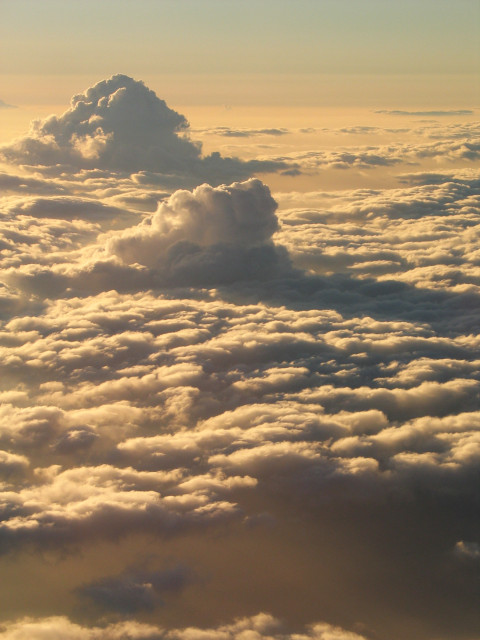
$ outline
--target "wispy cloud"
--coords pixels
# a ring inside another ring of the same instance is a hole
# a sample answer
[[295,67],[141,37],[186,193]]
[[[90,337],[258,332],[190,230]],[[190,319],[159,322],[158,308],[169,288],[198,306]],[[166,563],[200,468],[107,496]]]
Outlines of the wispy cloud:
[[390,115],[407,116],[430,117],[455,116],[462,116],[471,115],[475,112],[470,109],[464,109],[436,110],[422,110],[418,111],[400,110],[387,110],[376,110],[375,113],[385,114]]
[[0,100],[0,110],[3,109],[8,109],[17,108],[17,106],[15,105],[9,104],[2,100]]

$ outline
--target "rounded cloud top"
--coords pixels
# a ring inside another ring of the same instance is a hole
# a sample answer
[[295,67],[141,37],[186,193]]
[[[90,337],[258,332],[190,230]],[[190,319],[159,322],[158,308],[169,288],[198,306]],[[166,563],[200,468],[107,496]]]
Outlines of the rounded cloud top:
[[177,134],[189,127],[186,118],[170,108],[140,81],[119,74],[98,83],[72,98],[70,108],[61,116],[52,115],[44,120],[33,121],[29,134],[2,151],[8,160],[36,165],[66,164],[84,168],[95,167],[131,171],[139,169],[164,170],[177,170],[200,156],[200,147]]
[[143,171],[168,176],[168,184],[176,183],[173,176],[180,178],[178,185],[188,182],[190,186],[207,181],[217,184],[248,177],[256,171],[274,171],[284,167],[284,162],[254,161],[244,162],[236,158],[224,158],[217,151],[208,156],[201,156],[201,143],[190,140],[187,134],[189,124],[185,117],[172,109],[142,82],[120,73],[98,83],[72,98],[70,108],[60,116],[52,115],[45,119],[33,121],[28,134],[0,148],[0,156],[8,162],[52,170],[75,172],[84,169],[99,169],[132,173]]
[[153,216],[137,226],[126,230],[110,241],[110,248],[127,262],[139,262],[145,264],[155,264],[159,259],[159,250],[168,248],[179,242],[187,242],[206,247],[221,243],[225,243],[244,246],[259,246],[269,241],[272,235],[278,228],[278,220],[275,214],[277,204],[271,195],[268,187],[258,180],[252,179],[243,183],[235,183],[229,186],[225,185],[215,188],[205,184],[197,188],[192,192],[185,190],[176,191],[167,202],[161,203],[157,211]]
[[279,226],[276,214],[277,204],[266,185],[256,178],[245,182],[215,187],[204,184],[192,191],[178,190],[166,202],[162,202],[154,214],[134,227],[129,228],[111,237],[107,244],[107,252],[118,257],[125,264],[138,264],[159,270],[171,281],[178,283],[235,281],[242,278],[277,273],[280,269],[290,268],[286,252],[272,242],[272,237]]

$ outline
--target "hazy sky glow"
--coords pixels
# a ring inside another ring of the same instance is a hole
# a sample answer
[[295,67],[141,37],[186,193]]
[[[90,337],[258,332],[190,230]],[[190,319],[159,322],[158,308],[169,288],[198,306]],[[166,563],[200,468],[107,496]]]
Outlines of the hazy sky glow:
[[142,0],[136,3],[129,0],[83,0],[79,2],[20,0],[13,2],[2,2],[2,45],[7,54],[2,66],[7,73],[107,73],[120,65],[128,74],[177,73],[353,73],[433,73],[448,74],[477,72],[479,59],[478,31],[480,11],[477,2],[470,0],[431,0],[392,2],[381,0],[299,0],[272,0],[233,2],[222,0]]
[[99,1],[5,0],[0,3],[0,519],[0,640],[480,640],[480,481],[480,239],[479,4],[473,0],[361,0],[105,0]]
[[[381,102],[391,100],[423,104],[432,93],[436,103],[451,99],[451,76],[471,76],[454,82],[457,103],[480,100],[479,91],[472,76],[480,65],[478,34],[480,27],[480,8],[476,0],[406,0],[398,3],[381,0],[264,0],[225,0],[112,0],[72,2],[61,0],[3,0],[1,7],[2,85],[16,98],[20,90],[14,76],[28,76],[27,85],[33,88],[22,99],[27,102],[44,101],[49,91],[51,104],[67,100],[70,94],[60,92],[59,84],[71,84],[73,75],[82,76],[89,84],[120,71],[155,83],[155,77],[165,78],[160,84],[176,104],[209,104],[222,102],[221,86],[226,85],[226,98],[242,103],[321,105],[364,104],[366,92]],[[321,80],[316,91],[314,76],[358,75],[368,76],[361,92],[355,79],[351,80]],[[423,76],[421,82],[407,76]],[[427,85],[429,94],[422,90]]]

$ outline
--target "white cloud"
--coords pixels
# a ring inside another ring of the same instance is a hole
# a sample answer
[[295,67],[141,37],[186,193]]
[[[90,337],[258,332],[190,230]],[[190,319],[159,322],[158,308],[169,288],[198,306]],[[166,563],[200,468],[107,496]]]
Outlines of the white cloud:
[[193,192],[177,191],[166,202],[161,204],[153,216],[138,225],[110,238],[106,246],[107,254],[115,255],[126,264],[140,264],[155,269],[164,283],[201,284],[269,276],[289,269],[288,258],[284,249],[274,246],[271,238],[279,226],[275,212],[277,206],[268,189],[261,181],[253,180],[215,188],[208,185],[197,187]]
[[166,252],[180,242],[195,244],[201,247],[223,244],[245,247],[258,246],[267,243],[278,228],[278,224],[275,212],[277,205],[271,196],[268,187],[258,180],[251,180],[246,182],[214,188],[206,184],[196,188],[193,192],[177,191],[166,202],[161,204],[150,220],[110,240],[107,249],[118,256],[127,263],[139,262],[153,267],[163,260]]

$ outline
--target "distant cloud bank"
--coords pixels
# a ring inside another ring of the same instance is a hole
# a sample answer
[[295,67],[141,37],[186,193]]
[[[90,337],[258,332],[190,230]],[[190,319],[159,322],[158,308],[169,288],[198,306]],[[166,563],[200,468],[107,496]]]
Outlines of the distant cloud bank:
[[436,117],[449,116],[460,116],[471,115],[475,112],[473,110],[465,109],[458,110],[429,110],[419,111],[397,110],[376,110],[375,113],[404,116]]

